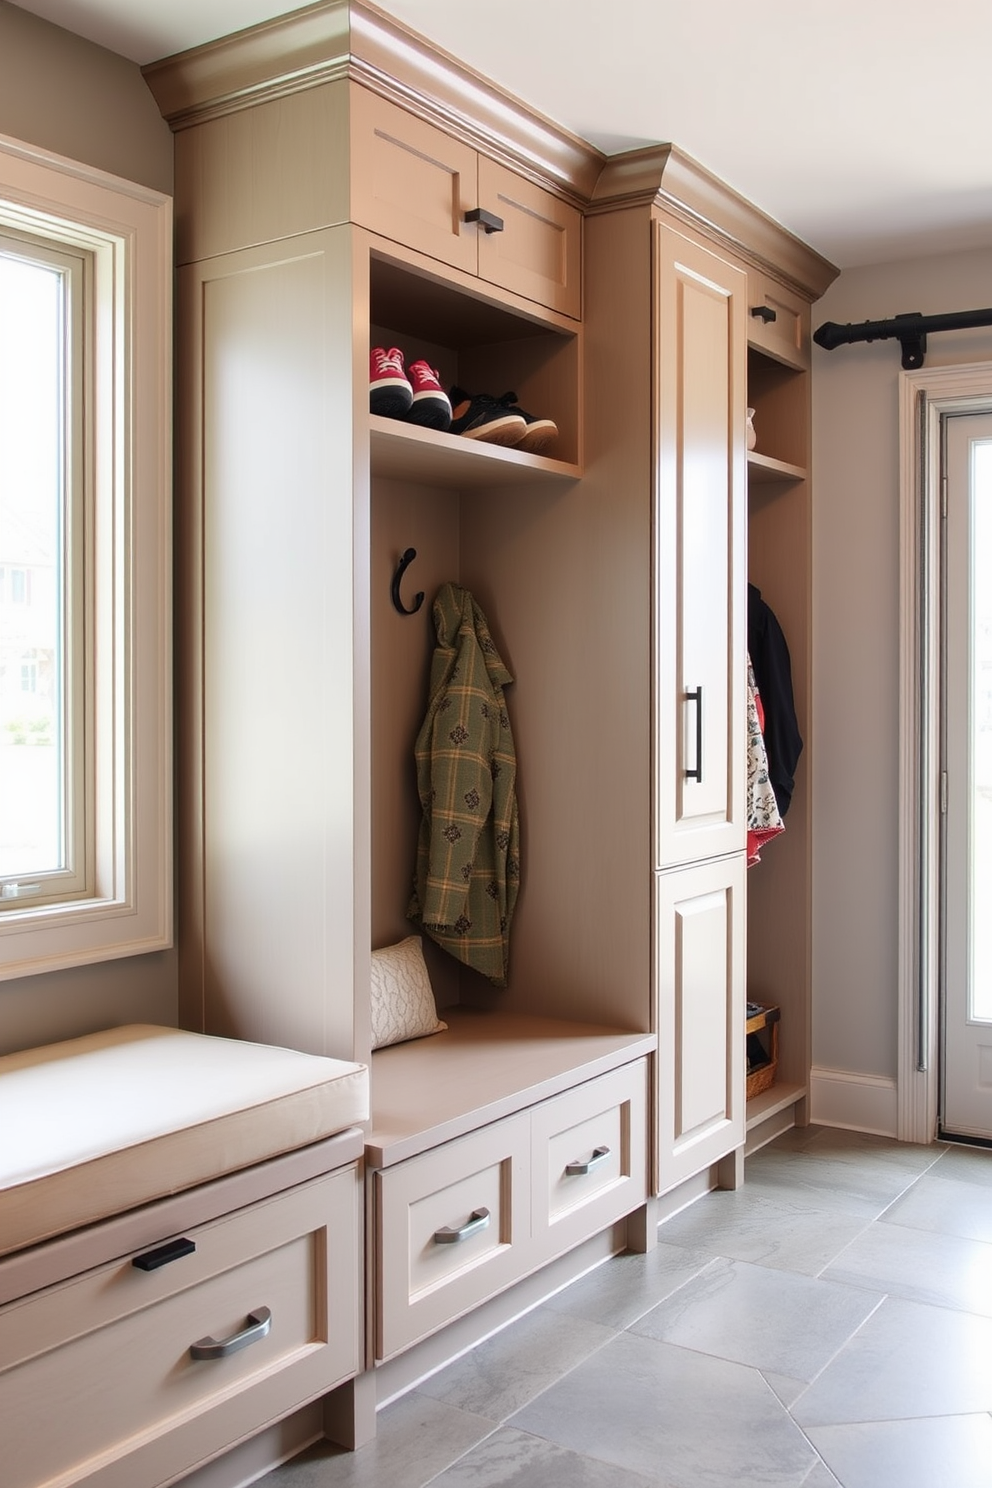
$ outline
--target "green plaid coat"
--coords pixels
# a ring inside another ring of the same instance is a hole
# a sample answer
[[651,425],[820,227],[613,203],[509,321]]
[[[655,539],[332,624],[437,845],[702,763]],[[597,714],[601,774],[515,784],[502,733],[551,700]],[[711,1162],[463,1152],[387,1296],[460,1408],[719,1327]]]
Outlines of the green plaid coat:
[[428,711],[415,745],[418,787],[423,813],[419,837],[414,894],[407,915],[456,959],[484,974],[496,987],[506,986],[510,926],[520,879],[519,822],[515,788],[516,759],[502,688],[513,681],[493,643],[486,618],[468,591],[448,582],[439,590],[433,606],[437,643],[432,660]]

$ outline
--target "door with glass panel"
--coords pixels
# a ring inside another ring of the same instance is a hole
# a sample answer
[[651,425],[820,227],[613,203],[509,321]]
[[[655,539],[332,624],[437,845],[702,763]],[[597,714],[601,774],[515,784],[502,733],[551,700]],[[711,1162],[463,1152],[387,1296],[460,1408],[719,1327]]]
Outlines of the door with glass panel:
[[945,417],[946,514],[943,565],[942,787],[945,803],[942,863],[942,1062],[941,1127],[947,1134],[992,1139],[992,413]]

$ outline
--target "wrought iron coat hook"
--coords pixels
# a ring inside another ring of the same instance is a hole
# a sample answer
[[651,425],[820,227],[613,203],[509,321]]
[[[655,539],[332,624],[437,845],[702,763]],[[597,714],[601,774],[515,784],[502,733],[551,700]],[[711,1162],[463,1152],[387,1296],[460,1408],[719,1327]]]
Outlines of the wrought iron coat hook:
[[411,615],[419,611],[424,601],[425,596],[422,591],[415,595],[412,606],[408,608],[403,604],[400,594],[400,583],[407,568],[417,555],[415,549],[411,547],[406,549],[399,560],[391,585],[391,594],[393,605],[400,614]]

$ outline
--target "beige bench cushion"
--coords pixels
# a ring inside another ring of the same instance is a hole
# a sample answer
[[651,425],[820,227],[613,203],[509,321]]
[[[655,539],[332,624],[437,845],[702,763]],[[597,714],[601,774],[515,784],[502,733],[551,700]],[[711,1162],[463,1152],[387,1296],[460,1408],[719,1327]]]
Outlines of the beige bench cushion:
[[0,1256],[322,1139],[368,1118],[368,1070],[362,1065],[268,1046],[145,1025],[131,1025],[0,1058]]

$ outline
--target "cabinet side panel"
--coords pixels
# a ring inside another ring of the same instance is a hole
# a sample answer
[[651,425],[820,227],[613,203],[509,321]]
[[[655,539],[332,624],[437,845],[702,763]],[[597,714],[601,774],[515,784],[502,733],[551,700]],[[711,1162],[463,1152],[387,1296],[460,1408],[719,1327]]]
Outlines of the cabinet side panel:
[[349,132],[347,83],[338,82],[286,95],[178,132],[175,139],[177,262],[185,263],[347,221],[349,214],[348,146]]
[[[372,910],[372,945],[379,948],[419,931],[406,917],[414,878],[421,813],[413,748],[428,707],[431,657],[436,643],[432,603],[441,584],[459,578],[458,549],[460,502],[457,493],[429,489],[402,481],[376,478],[372,492]],[[423,937],[436,999],[441,1007],[457,1000],[459,964]],[[410,546],[418,554],[401,583],[400,599],[409,610],[420,591],[425,598],[416,614],[399,614],[391,600],[391,583],[399,558]]]
[[199,778],[186,781],[188,833],[185,851],[201,876],[201,901],[191,907],[199,920],[200,962],[190,970],[202,987],[187,993],[187,1004],[200,1000],[206,1030],[347,1057],[353,1046],[353,912],[354,906],[352,397],[349,371],[331,368],[330,357],[350,334],[350,298],[336,287],[350,284],[350,234],[345,230],[295,240],[281,251],[255,250],[201,267],[186,278],[194,309],[186,316],[202,378],[201,449],[186,470],[192,477],[186,528],[198,533],[203,634],[188,647],[199,676]]

